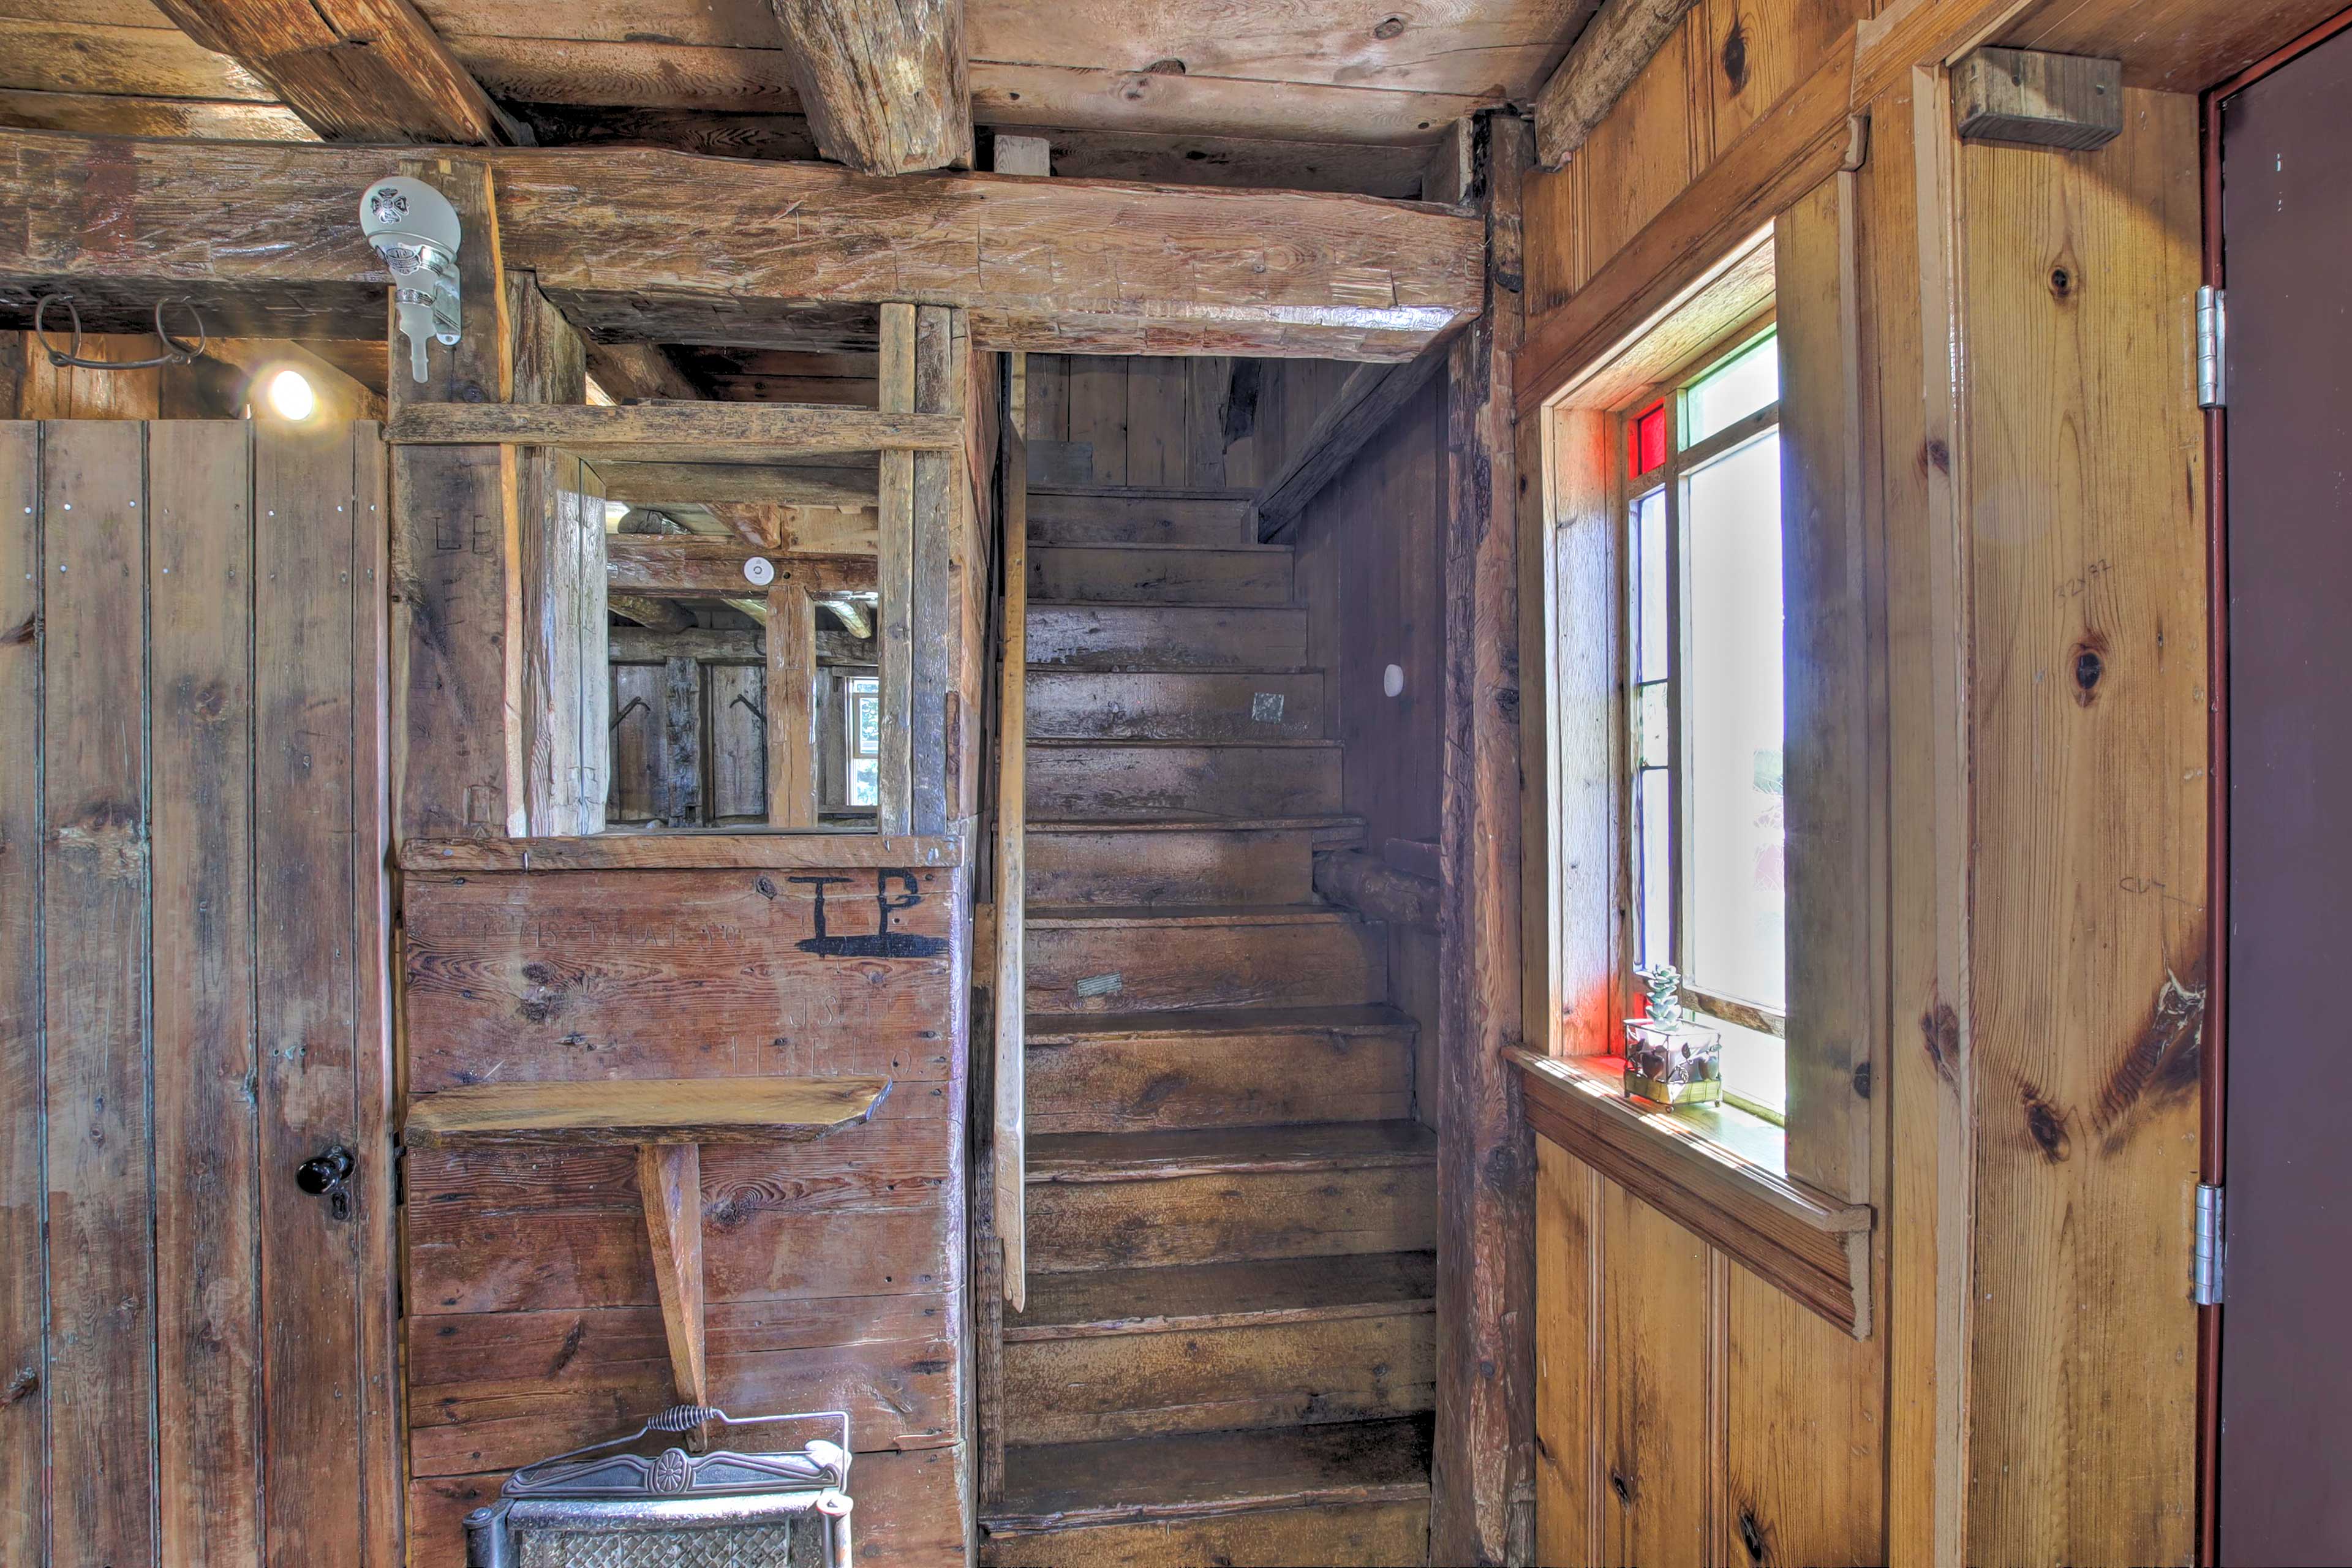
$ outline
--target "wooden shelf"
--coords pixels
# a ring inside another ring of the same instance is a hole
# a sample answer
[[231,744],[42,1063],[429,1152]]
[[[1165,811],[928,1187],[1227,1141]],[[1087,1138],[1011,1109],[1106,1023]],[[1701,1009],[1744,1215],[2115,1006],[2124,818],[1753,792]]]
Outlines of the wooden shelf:
[[805,1142],[866,1121],[887,1094],[891,1079],[875,1078],[731,1078],[508,1083],[467,1087],[418,1097],[410,1105],[404,1135],[408,1148],[429,1150],[491,1143],[569,1147],[762,1142]]
[[877,1078],[735,1078],[504,1083],[467,1087],[417,1097],[410,1103],[404,1135],[411,1151],[502,1145],[583,1148],[635,1145],[640,1198],[677,1393],[681,1404],[709,1404],[699,1149],[711,1142],[808,1142],[868,1120],[890,1089],[891,1079]]

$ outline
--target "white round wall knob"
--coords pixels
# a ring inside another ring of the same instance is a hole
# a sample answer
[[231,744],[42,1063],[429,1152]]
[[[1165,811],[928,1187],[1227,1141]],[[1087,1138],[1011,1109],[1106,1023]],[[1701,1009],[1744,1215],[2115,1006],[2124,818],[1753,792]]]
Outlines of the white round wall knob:
[[1400,696],[1404,686],[1404,673],[1399,665],[1391,663],[1386,666],[1382,679],[1382,688],[1385,695],[1393,698]]
[[751,584],[760,586],[766,586],[774,581],[775,570],[773,563],[765,557],[754,556],[745,561],[742,574]]

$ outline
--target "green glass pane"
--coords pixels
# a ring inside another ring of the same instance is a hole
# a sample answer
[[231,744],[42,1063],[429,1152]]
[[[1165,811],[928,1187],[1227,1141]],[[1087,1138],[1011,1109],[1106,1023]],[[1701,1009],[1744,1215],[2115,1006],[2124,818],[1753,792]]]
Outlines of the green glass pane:
[[1769,333],[1717,367],[1686,389],[1680,441],[1685,450],[1779,399],[1777,336]]

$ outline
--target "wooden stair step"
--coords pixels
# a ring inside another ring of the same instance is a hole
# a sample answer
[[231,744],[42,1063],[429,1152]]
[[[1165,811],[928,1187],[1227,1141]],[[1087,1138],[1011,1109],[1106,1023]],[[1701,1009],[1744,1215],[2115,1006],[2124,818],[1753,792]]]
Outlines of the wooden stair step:
[[1206,1009],[1178,1013],[1097,1016],[1108,1027],[1093,1029],[1090,1016],[1032,1016],[1027,1023],[1027,1124],[1032,1133],[1135,1131],[1402,1119],[1412,1112],[1414,1030],[1412,1019],[1383,1005],[1318,1009]]
[[1006,1315],[1003,1337],[1007,1343],[1192,1331],[1272,1322],[1320,1321],[1382,1314],[1404,1306],[1433,1311],[1434,1253],[1418,1251],[1306,1259],[1286,1258],[1159,1268],[1115,1268],[1042,1276],[1031,1289],[1026,1310]]
[[1027,734],[1038,739],[1227,741],[1308,740],[1323,737],[1324,677],[1318,671],[1265,669],[1245,671],[1167,672],[1032,671],[1026,684]]
[[1058,742],[1032,740],[1025,752],[1025,803],[1031,817],[1111,817],[1162,812],[1192,817],[1202,815],[1265,816],[1337,811],[1340,803],[1341,748],[1330,742],[1213,743],[1136,742]]
[[1026,616],[1026,658],[1030,668],[1217,668],[1305,667],[1308,662],[1307,610],[1290,605],[1065,604],[1030,601]]
[[1063,1045],[1126,1038],[1195,1037],[1253,1033],[1328,1032],[1352,1035],[1412,1034],[1415,1027],[1412,1018],[1394,1007],[1378,1003],[1352,1006],[1202,1008],[1179,1013],[1027,1014],[1024,1028],[1028,1044]]
[[1063,1443],[1162,1433],[1210,1431],[1367,1419],[1427,1411],[1433,1405],[1433,1253],[1419,1253],[1238,1262],[1171,1268],[1116,1269],[1037,1277],[1028,1312],[1006,1321],[1004,1363],[1005,1436],[1010,1443]]
[[1215,547],[1188,545],[1086,544],[1034,546],[1028,552],[1030,595],[1036,599],[1061,602],[1086,602],[1284,605],[1291,603],[1293,556],[1288,547],[1247,545]]
[[1030,1184],[1159,1180],[1205,1174],[1251,1174],[1273,1172],[1318,1172],[1425,1164],[1435,1159],[1436,1134],[1415,1121],[1123,1134],[1071,1134],[1031,1139],[1025,1173]]
[[1053,489],[1032,485],[1027,491],[1028,540],[1034,544],[1114,542],[1148,543],[1236,544],[1255,542],[1255,491],[1197,491],[1126,488]]
[[1152,1568],[1214,1563],[1247,1568],[1301,1563],[1349,1563],[1373,1568],[1420,1563],[1425,1555],[1430,1455],[1429,1420],[1414,1416],[1280,1430],[1219,1433],[1008,1448],[1005,1497],[983,1516],[982,1563],[1083,1568],[1117,1563]]
[[1124,1133],[1063,1133],[1031,1137],[1026,1168],[1030,1260],[1034,1273],[1427,1250],[1435,1246],[1434,1137],[1416,1122],[1356,1122]]
[[1316,816],[1263,818],[1157,818],[1030,821],[1026,826],[1027,897],[1042,905],[1284,904],[1314,902],[1314,857],[1318,851],[1362,842],[1363,819],[1340,813]]
[[1026,1006],[1046,1013],[1126,1012],[1211,1006],[1352,1005],[1386,999],[1384,931],[1343,910],[1317,905],[1029,908],[1026,917]]

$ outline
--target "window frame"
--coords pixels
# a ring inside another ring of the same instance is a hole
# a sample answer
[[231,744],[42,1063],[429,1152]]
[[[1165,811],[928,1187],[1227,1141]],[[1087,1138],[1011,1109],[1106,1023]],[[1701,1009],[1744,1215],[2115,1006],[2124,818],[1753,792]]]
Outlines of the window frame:
[[[870,672],[862,668],[845,670],[839,679],[843,714],[843,742],[841,797],[850,810],[878,810],[878,796],[882,693],[878,669]],[[877,762],[877,802],[861,802],[855,800],[855,764],[870,758]],[[858,720],[860,704],[870,701],[876,712],[877,732],[875,744],[870,749],[861,744],[861,729]],[[858,690],[861,685],[871,682],[874,689],[870,693]]]
[[[1697,383],[1764,341],[1778,339],[1777,305],[1768,300],[1619,405],[1608,416],[1606,450],[1615,453],[1609,500],[1616,523],[1618,644],[1622,705],[1618,727],[1622,763],[1614,780],[1622,918],[1618,982],[1629,1001],[1642,991],[1637,971],[1643,942],[1641,774],[1648,771],[1639,749],[1642,699],[1640,656],[1641,552],[1633,506],[1656,492],[1664,496],[1667,669],[1665,673],[1670,816],[1668,826],[1670,960],[1683,977],[1683,993],[1697,1012],[1780,1040],[1786,1079],[1787,1013],[1694,984],[1684,944],[1693,896],[1685,875],[1684,833],[1689,814],[1688,724],[1683,703],[1691,642],[1684,611],[1689,593],[1687,487],[1693,473],[1769,433],[1778,436],[1783,416],[1780,396],[1684,449],[1689,393]],[[1665,416],[1664,458],[1657,467],[1633,474],[1633,443],[1637,422],[1658,407]],[[1727,1086],[1724,1100],[1740,1110],[1785,1130],[1788,1110],[1738,1095]]]

